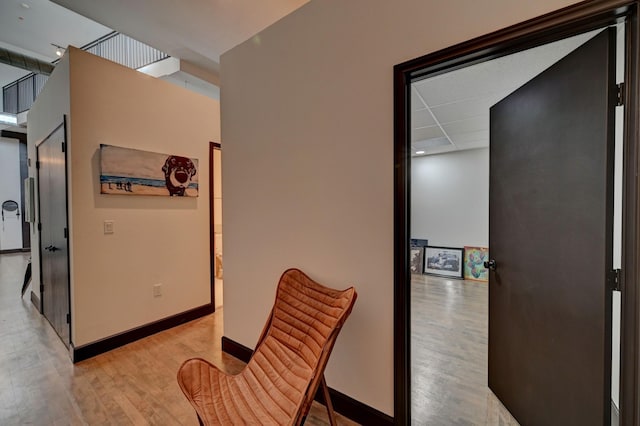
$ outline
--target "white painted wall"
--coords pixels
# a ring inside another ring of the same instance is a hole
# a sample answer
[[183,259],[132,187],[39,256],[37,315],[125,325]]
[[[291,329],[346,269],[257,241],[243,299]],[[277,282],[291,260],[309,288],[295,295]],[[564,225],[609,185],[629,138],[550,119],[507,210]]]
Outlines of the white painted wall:
[[445,2],[433,0],[326,0],[310,2],[249,40],[224,54],[221,60],[221,89],[224,154],[223,172],[225,257],[225,336],[253,348],[272,305],[277,279],[285,268],[297,265],[323,284],[342,288],[354,283],[359,293],[355,308],[339,338],[327,368],[328,385],[387,414],[393,414],[393,65],[574,3],[570,0],[543,0],[529,3],[498,0]]
[[[29,169],[29,176],[34,177],[35,185],[35,193],[38,194],[38,185],[36,165],[36,147],[59,125],[63,122],[63,117],[70,114],[69,73],[69,60],[68,55],[64,55],[58,63],[28,114],[29,125],[27,130],[28,158],[32,160]],[[38,218],[36,218],[36,222],[31,224],[31,242],[32,276],[31,289],[40,299],[40,278],[39,235],[37,228]],[[39,204],[36,195],[35,200],[35,210],[37,215]],[[73,173],[67,162],[67,172],[70,177]],[[72,140],[69,134],[68,141]]]
[[[70,47],[63,60],[66,67],[67,82],[50,79],[31,112],[28,128],[51,128],[41,122],[50,122],[60,98],[68,97],[69,123],[68,167],[69,179],[72,342],[78,347],[209,303],[210,275],[209,240],[209,141],[220,141],[219,102]],[[99,188],[99,147],[101,143],[156,152],[178,154],[199,159],[199,198],[146,196],[102,195]],[[115,220],[115,234],[103,234],[104,220]],[[152,288],[155,283],[162,283],[162,296],[153,298]]]
[[488,247],[489,148],[482,148],[413,158],[411,165],[411,238],[429,239],[429,245],[451,247],[476,246]]
[[[210,303],[209,212],[209,141],[220,140],[219,102],[71,47],[71,132],[73,139],[70,149],[73,172],[71,184],[73,218],[70,226],[73,256],[72,273],[72,293],[73,342],[79,346]],[[199,198],[111,195],[99,194],[99,147],[102,143],[156,152],[181,155],[199,159]],[[104,220],[115,220],[115,234],[103,235]],[[152,286],[162,283],[162,297],[152,297]]]
[[22,183],[20,177],[20,166],[19,143],[16,139],[0,138],[0,206],[4,201],[11,200],[18,202],[18,210],[11,212],[4,211],[4,220],[0,220],[0,250],[22,249],[22,241],[22,225],[23,217],[20,204],[20,198]]

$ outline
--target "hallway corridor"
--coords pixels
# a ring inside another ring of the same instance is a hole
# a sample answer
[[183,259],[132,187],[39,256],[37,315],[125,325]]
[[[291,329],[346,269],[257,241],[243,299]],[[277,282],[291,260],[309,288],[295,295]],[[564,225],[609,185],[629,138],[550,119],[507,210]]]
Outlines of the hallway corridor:
[[[0,361],[0,425],[198,425],[195,413],[180,391],[176,379],[177,370],[183,361],[192,357],[202,357],[230,372],[237,372],[244,364],[221,351],[222,311],[154,335],[74,365],[71,361],[65,347],[44,317],[39,314],[29,299],[30,287],[20,301],[20,291],[29,254],[0,254]],[[325,408],[315,402],[306,424],[313,425],[327,425]],[[340,424],[354,424],[340,416]]]

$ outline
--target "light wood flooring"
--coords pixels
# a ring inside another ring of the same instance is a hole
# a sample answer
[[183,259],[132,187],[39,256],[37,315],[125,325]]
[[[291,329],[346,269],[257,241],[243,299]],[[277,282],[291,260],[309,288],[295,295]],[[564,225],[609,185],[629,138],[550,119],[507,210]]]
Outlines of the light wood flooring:
[[[186,359],[193,357],[205,358],[229,372],[238,372],[244,364],[221,351],[223,311],[149,337],[77,364],[72,364],[65,348],[44,317],[39,314],[29,300],[29,291],[21,301],[19,294],[28,257],[23,254],[6,254],[0,257],[0,425],[197,425],[196,415],[179,390],[175,377],[179,365]],[[428,276],[414,276],[412,286],[412,424],[420,425],[517,425],[486,386],[487,338],[487,287],[484,283],[441,279]],[[324,425],[328,422],[323,406],[314,404],[306,425]],[[356,424],[341,416],[339,424],[350,425]]]
[[411,323],[412,425],[519,425],[487,387],[488,313],[488,287],[486,283],[461,280],[453,280],[425,275],[413,275],[411,286]]
[[[179,389],[176,379],[176,372],[183,361],[192,357],[202,357],[232,373],[240,370],[244,364],[221,351],[222,321],[222,310],[201,319],[176,327],[74,365],[70,360],[66,349],[44,317],[39,314],[29,300],[29,291],[20,300],[20,292],[28,256],[23,254],[0,254],[0,425],[198,425],[195,413]],[[325,408],[315,403],[305,424],[310,425],[328,425]],[[339,415],[339,423],[343,425],[356,424]]]

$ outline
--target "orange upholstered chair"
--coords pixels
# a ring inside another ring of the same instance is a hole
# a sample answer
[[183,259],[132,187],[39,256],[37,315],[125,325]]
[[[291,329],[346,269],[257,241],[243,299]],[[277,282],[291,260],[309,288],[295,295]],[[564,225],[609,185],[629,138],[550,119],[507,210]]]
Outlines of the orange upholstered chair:
[[343,290],[334,290],[318,284],[298,269],[289,269],[282,274],[278,285],[275,303],[251,359],[243,371],[236,375],[228,375],[207,361],[197,358],[186,361],[179,369],[178,380],[180,387],[194,408],[201,424],[238,425],[246,424],[265,425],[300,425],[304,421],[319,385],[322,386],[331,423],[335,424],[335,417],[324,378],[324,370],[338,333],[351,311],[357,296],[354,287]]

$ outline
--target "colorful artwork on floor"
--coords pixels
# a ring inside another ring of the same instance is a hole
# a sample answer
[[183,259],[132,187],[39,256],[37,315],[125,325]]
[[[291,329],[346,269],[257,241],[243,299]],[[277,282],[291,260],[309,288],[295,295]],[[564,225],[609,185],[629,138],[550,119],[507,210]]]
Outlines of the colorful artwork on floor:
[[101,144],[100,151],[100,185],[102,194],[143,195],[179,196],[198,197],[198,160],[193,158],[145,151]]
[[484,262],[489,260],[489,250],[485,247],[474,247],[464,246],[464,279],[488,282],[488,270],[484,266]]

